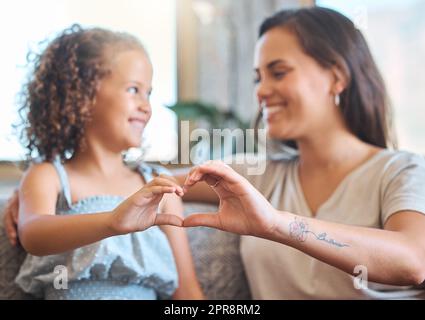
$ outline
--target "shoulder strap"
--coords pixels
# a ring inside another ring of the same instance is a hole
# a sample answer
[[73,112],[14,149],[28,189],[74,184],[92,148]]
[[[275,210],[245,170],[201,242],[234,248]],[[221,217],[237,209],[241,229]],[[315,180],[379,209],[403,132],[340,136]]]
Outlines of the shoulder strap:
[[59,176],[61,185],[61,190],[60,197],[64,198],[68,206],[70,207],[72,203],[71,199],[71,195],[69,182],[67,174],[63,165],[59,157],[56,157],[54,161],[53,160],[53,164]]
[[160,174],[171,175],[170,171],[159,165],[151,164],[147,164],[143,162],[142,162],[138,164],[137,169],[140,174],[144,177],[146,183],[150,182],[153,178],[160,175]]

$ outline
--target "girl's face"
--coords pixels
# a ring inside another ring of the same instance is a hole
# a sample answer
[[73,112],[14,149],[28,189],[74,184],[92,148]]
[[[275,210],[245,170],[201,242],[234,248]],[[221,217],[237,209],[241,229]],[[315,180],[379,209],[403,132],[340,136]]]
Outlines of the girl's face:
[[86,136],[94,136],[104,144],[115,151],[122,151],[132,147],[139,147],[144,129],[151,116],[151,108],[149,99],[152,89],[152,67],[150,62],[145,53],[141,50],[133,49],[114,54],[110,67],[111,73],[102,79],[96,95],[96,100],[93,107],[92,120],[86,129]]
[[296,37],[291,32],[284,28],[273,28],[265,33],[258,41],[256,46],[254,64],[257,100],[263,108],[263,117],[266,122],[266,126],[269,137],[280,140],[301,140],[323,132],[342,121],[341,115],[334,102],[334,95],[339,88],[340,84],[336,82],[333,70],[323,68],[311,57],[305,54]]

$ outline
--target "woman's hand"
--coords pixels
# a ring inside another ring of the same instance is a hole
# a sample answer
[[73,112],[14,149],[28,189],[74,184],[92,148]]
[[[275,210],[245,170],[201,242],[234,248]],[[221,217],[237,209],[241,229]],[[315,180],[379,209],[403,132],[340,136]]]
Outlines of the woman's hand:
[[181,217],[171,214],[158,214],[158,207],[164,194],[169,193],[174,193],[181,197],[184,194],[183,189],[169,176],[161,175],[155,178],[113,210],[110,224],[115,233],[120,234],[124,234],[133,232],[142,231],[154,225],[167,225],[182,226],[183,220]]
[[8,202],[4,210],[4,217],[3,215],[4,223],[4,227],[6,231],[7,236],[12,246],[16,246],[18,243],[18,236],[17,229],[18,219],[19,205],[19,201],[18,190],[15,190]]
[[204,181],[211,186],[220,198],[220,202],[218,212],[214,213],[208,213],[194,214],[186,218],[183,223],[184,227],[204,226],[213,227],[222,230],[235,233],[263,237],[272,234],[275,228],[275,221],[277,212],[265,198],[243,177],[238,174],[226,164],[221,161],[208,161],[207,163],[193,168],[187,177],[184,186],[185,191],[200,181]]

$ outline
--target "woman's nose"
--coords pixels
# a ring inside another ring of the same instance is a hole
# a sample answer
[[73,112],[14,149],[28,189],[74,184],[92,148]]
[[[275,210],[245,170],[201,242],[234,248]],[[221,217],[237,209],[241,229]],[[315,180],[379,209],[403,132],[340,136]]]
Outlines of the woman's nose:
[[272,95],[273,91],[273,90],[270,84],[263,80],[257,83],[256,90],[257,99],[260,101],[264,100],[268,98]]

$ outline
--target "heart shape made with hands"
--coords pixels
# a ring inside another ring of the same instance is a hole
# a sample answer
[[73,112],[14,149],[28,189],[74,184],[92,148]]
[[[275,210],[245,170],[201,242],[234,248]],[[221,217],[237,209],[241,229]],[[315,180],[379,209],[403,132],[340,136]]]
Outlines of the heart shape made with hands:
[[188,175],[183,186],[185,193],[189,188],[204,180],[216,193],[220,200],[219,209],[215,212],[194,213],[184,219],[183,224],[184,227],[206,226],[216,228],[221,230],[240,234],[253,235],[262,234],[264,230],[268,230],[269,226],[273,224],[275,210],[262,194],[251,185],[249,181],[240,175],[229,166],[223,162],[219,161],[210,161],[202,165],[193,168]]

